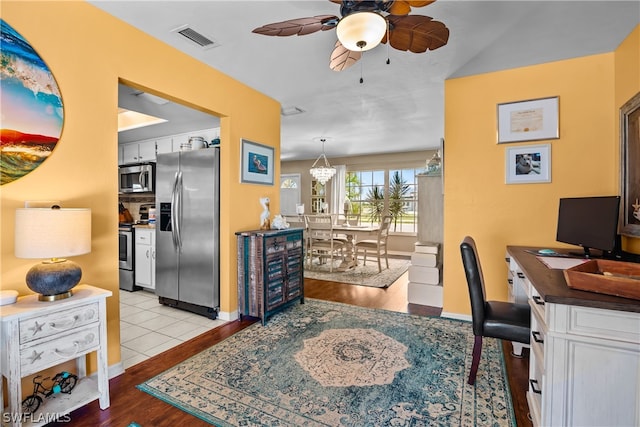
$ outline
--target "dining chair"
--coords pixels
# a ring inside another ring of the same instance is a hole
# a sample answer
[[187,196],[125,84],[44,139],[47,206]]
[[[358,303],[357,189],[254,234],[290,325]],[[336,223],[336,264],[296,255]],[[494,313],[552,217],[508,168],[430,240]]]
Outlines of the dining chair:
[[384,256],[386,263],[386,268],[389,269],[389,265],[387,247],[387,243],[390,225],[392,218],[389,214],[383,217],[378,230],[376,239],[368,239],[357,241],[354,246],[356,259],[360,251],[364,251],[363,265],[366,265],[367,255],[367,251],[376,251],[379,272],[382,272],[381,261],[382,256]]
[[522,304],[498,301],[486,301],[486,295],[485,284],[475,242],[472,237],[466,236],[460,245],[463,265],[469,290],[472,314],[472,327],[475,338],[472,355],[472,363],[467,384],[474,385],[481,354],[483,337],[489,337],[529,344],[530,340],[530,308],[528,304]]
[[284,218],[287,223],[288,223],[290,228],[303,228],[303,247],[304,255],[307,256],[308,254],[308,232],[305,217],[302,215],[285,215]]
[[305,217],[308,231],[308,240],[309,244],[308,257],[309,266],[311,266],[313,258],[317,257],[321,263],[323,259],[329,259],[329,271],[333,272],[333,263],[335,254],[339,252],[342,258],[345,243],[334,238],[333,223],[333,219],[331,215],[310,215]]
[[338,214],[336,224],[341,225],[347,224],[350,226],[355,226],[360,225],[360,220],[361,216],[362,215],[358,214],[351,213],[346,215],[342,214]]

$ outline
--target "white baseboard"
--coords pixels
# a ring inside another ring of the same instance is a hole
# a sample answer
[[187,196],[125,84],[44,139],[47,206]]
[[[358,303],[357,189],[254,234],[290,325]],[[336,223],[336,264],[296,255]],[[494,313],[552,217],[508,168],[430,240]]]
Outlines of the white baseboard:
[[471,322],[473,320],[472,319],[471,315],[465,315],[457,313],[443,312],[442,311],[441,316],[441,317],[459,320],[467,321]]
[[239,320],[239,315],[237,310],[232,312],[227,312],[219,311],[218,313],[218,317],[220,320],[229,321]]
[[[125,372],[123,363],[119,362],[108,366],[107,375],[108,373],[108,379],[111,379],[123,374]],[[90,374],[87,376],[97,382],[97,372],[94,372]]]
[[389,250],[387,254],[391,256],[406,257],[410,258],[412,253],[413,252],[397,251],[393,251]]

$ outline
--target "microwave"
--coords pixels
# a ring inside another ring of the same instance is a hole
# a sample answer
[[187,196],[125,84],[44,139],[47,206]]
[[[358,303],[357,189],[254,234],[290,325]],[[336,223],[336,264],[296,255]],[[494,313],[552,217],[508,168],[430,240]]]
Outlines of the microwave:
[[155,178],[155,163],[148,163],[146,164],[129,165],[119,167],[119,193],[139,193],[154,192]]

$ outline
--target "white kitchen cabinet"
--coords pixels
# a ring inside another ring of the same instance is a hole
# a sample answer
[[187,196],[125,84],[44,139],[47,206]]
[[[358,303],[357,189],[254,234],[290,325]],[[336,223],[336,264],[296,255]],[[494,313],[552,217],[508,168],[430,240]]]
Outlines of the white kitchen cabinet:
[[531,308],[531,347],[529,355],[529,387],[527,398],[533,426],[640,426],[640,311],[636,300],[568,289],[561,269],[548,268],[527,250],[538,249],[508,246],[512,271],[521,272],[523,284],[528,285],[528,301]]
[[173,151],[175,152],[180,151],[180,149],[181,145],[189,143],[188,142],[189,138],[189,134],[178,134],[180,135],[175,135],[172,137],[172,141]]
[[123,144],[119,144],[118,147],[118,165],[122,165],[125,164],[124,161],[124,146]]
[[156,141],[156,154],[159,154],[170,153],[174,151],[178,151],[173,147],[173,138],[169,137],[158,139]]
[[138,148],[139,152],[138,156],[139,162],[156,162],[156,140],[149,140],[147,141],[142,141],[138,143]]
[[155,289],[155,229],[149,228],[135,227],[135,255],[134,259],[135,269],[135,285],[149,289]]
[[123,152],[122,157],[122,164],[126,164],[137,163],[140,161],[138,160],[139,154],[138,143],[125,143],[127,144],[122,144],[122,148]]
[[127,165],[125,164],[139,163],[154,162],[156,159],[156,140],[147,140],[145,141],[133,142],[120,145],[122,148],[122,156],[120,164]]

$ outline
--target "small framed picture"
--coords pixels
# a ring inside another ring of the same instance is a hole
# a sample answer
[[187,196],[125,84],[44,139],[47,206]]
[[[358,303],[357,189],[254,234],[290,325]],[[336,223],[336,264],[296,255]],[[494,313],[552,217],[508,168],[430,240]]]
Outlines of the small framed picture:
[[536,144],[538,145],[520,146],[506,149],[506,184],[531,183],[544,183],[551,182],[551,148],[550,144]]
[[498,143],[503,143],[555,139],[559,139],[559,101],[558,97],[552,97],[523,101],[498,104],[497,109],[497,139]]
[[248,183],[268,185],[274,185],[274,149],[275,148],[243,139],[241,141],[241,183]]

